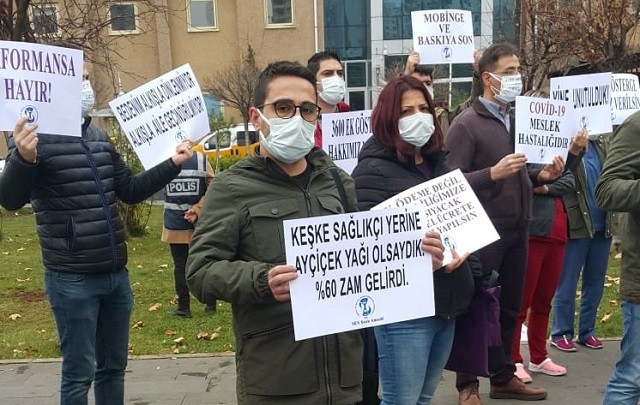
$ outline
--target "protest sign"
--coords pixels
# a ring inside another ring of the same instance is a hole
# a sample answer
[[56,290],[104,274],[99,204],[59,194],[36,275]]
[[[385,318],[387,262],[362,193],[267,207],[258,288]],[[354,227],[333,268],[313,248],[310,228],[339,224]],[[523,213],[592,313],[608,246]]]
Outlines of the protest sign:
[[443,10],[434,10],[412,11],[411,16],[413,36],[413,48],[420,53],[420,64],[465,63],[473,63],[474,41],[473,24],[471,11],[466,10],[447,9]]
[[177,144],[187,139],[196,141],[210,132],[209,122],[206,108],[199,85],[189,64],[185,64],[113,100],[109,104],[123,131],[146,170],[173,156]]
[[619,125],[629,116],[640,109],[640,89],[638,76],[634,74],[620,73],[616,73],[612,75],[612,81],[611,86],[612,90],[611,109],[612,125]]
[[458,254],[471,253],[499,239],[498,234],[475,194],[461,171],[459,169],[408,189],[383,202],[371,209],[376,210],[392,207],[403,207],[420,205],[426,217],[424,231],[432,230],[439,233],[446,248],[444,264],[448,264],[452,260],[451,249],[455,249]]
[[365,110],[363,111],[323,114],[322,119],[323,148],[331,158],[337,166],[351,174],[357,163],[358,155],[362,147],[372,134],[371,131],[371,110]]
[[419,207],[402,208],[288,220],[283,221],[287,263],[296,266],[299,277],[290,283],[291,299],[295,339],[298,340],[435,315],[431,257],[423,252],[420,247],[423,235],[424,215]]
[[80,50],[22,42],[8,41],[0,41],[0,122],[0,131],[13,131],[16,123],[20,117],[28,116],[27,124],[38,124],[38,133],[60,135],[81,136],[81,90],[83,71],[83,54]]
[[611,132],[612,130],[611,113],[611,90],[612,74],[610,73],[602,73],[561,77],[555,77],[550,79],[551,100],[557,100],[570,101],[576,111],[576,119],[580,128],[586,129],[588,133],[594,135]]
[[520,152],[526,155],[528,163],[545,164],[551,163],[556,156],[566,157],[571,139],[578,133],[578,127],[573,106],[570,101],[554,100],[532,97],[518,96],[516,100],[515,143],[515,152]]

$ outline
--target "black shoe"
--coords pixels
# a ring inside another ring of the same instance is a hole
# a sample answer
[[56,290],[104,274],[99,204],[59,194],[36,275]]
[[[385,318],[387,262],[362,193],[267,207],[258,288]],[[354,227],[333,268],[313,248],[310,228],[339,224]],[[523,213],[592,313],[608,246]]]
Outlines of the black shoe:
[[177,308],[169,312],[170,315],[179,317],[188,318],[192,318],[191,313],[189,309],[183,309]]
[[216,306],[215,304],[209,305],[211,304],[205,304],[204,311],[205,313],[210,314],[215,314],[216,312]]

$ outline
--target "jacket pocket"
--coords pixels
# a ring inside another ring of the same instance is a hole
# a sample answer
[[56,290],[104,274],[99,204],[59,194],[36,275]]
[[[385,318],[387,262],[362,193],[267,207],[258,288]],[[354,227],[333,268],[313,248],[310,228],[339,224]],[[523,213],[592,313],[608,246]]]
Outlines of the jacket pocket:
[[315,359],[314,340],[310,339],[295,342],[292,324],[288,323],[271,329],[251,333],[243,335],[241,339],[242,346],[238,352],[240,364],[239,371],[246,394],[270,396],[306,394],[315,392],[319,389],[319,385]]
[[[321,207],[322,207],[324,215],[339,214],[343,213],[348,211],[348,207],[344,207],[340,199],[329,195],[318,195],[317,198]],[[345,204],[349,204],[346,201]]]
[[76,240],[76,234],[74,218],[73,216],[69,216],[67,223],[67,243],[68,253],[73,253],[74,251],[75,244]]
[[339,383],[341,388],[353,387],[362,383],[363,375],[363,345],[361,333],[357,330],[337,334],[338,347],[339,353],[340,375]]
[[257,252],[257,256],[263,261],[269,263],[276,263],[283,262],[285,258],[283,225],[282,223],[284,219],[297,218],[295,214],[299,212],[300,208],[295,199],[286,199],[261,203],[248,207],[250,218],[251,227]]

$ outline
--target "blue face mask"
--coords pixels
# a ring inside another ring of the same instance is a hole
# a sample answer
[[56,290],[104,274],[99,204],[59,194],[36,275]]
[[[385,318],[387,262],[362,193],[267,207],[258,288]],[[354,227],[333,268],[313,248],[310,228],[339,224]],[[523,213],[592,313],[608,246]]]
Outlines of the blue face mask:
[[261,144],[269,153],[273,158],[283,163],[288,164],[294,163],[303,158],[310,152],[314,145],[314,138],[315,124],[305,121],[299,114],[287,119],[281,118],[266,118],[259,109],[258,112],[260,117],[270,128],[268,136],[264,136],[263,131],[260,131],[260,136]]

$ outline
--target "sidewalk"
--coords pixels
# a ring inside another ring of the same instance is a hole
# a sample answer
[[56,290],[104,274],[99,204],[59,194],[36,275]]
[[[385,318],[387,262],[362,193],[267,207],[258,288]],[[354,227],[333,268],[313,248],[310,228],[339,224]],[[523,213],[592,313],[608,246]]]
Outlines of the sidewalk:
[[[137,358],[130,360],[126,376],[125,403],[135,405],[172,405],[235,404],[235,365],[233,356],[182,356],[175,358]],[[568,375],[561,377],[551,377],[543,375],[533,375],[533,383],[548,389],[548,399],[540,404],[559,404],[600,405],[604,388],[609,379],[619,354],[619,341],[605,341],[603,350],[593,350],[581,347],[577,353],[563,353],[553,348],[548,349],[555,362],[568,366]],[[50,405],[58,403],[58,390],[60,374],[60,362],[56,360],[44,361],[0,362],[0,405]],[[457,399],[454,383],[456,377],[450,372],[446,372],[432,402],[433,405],[457,405]],[[480,391],[484,405],[498,404],[502,405],[525,404],[526,402],[490,399],[488,395],[488,381],[481,378]],[[522,351],[524,356],[527,351],[523,344]],[[94,401],[90,393],[90,405]]]

